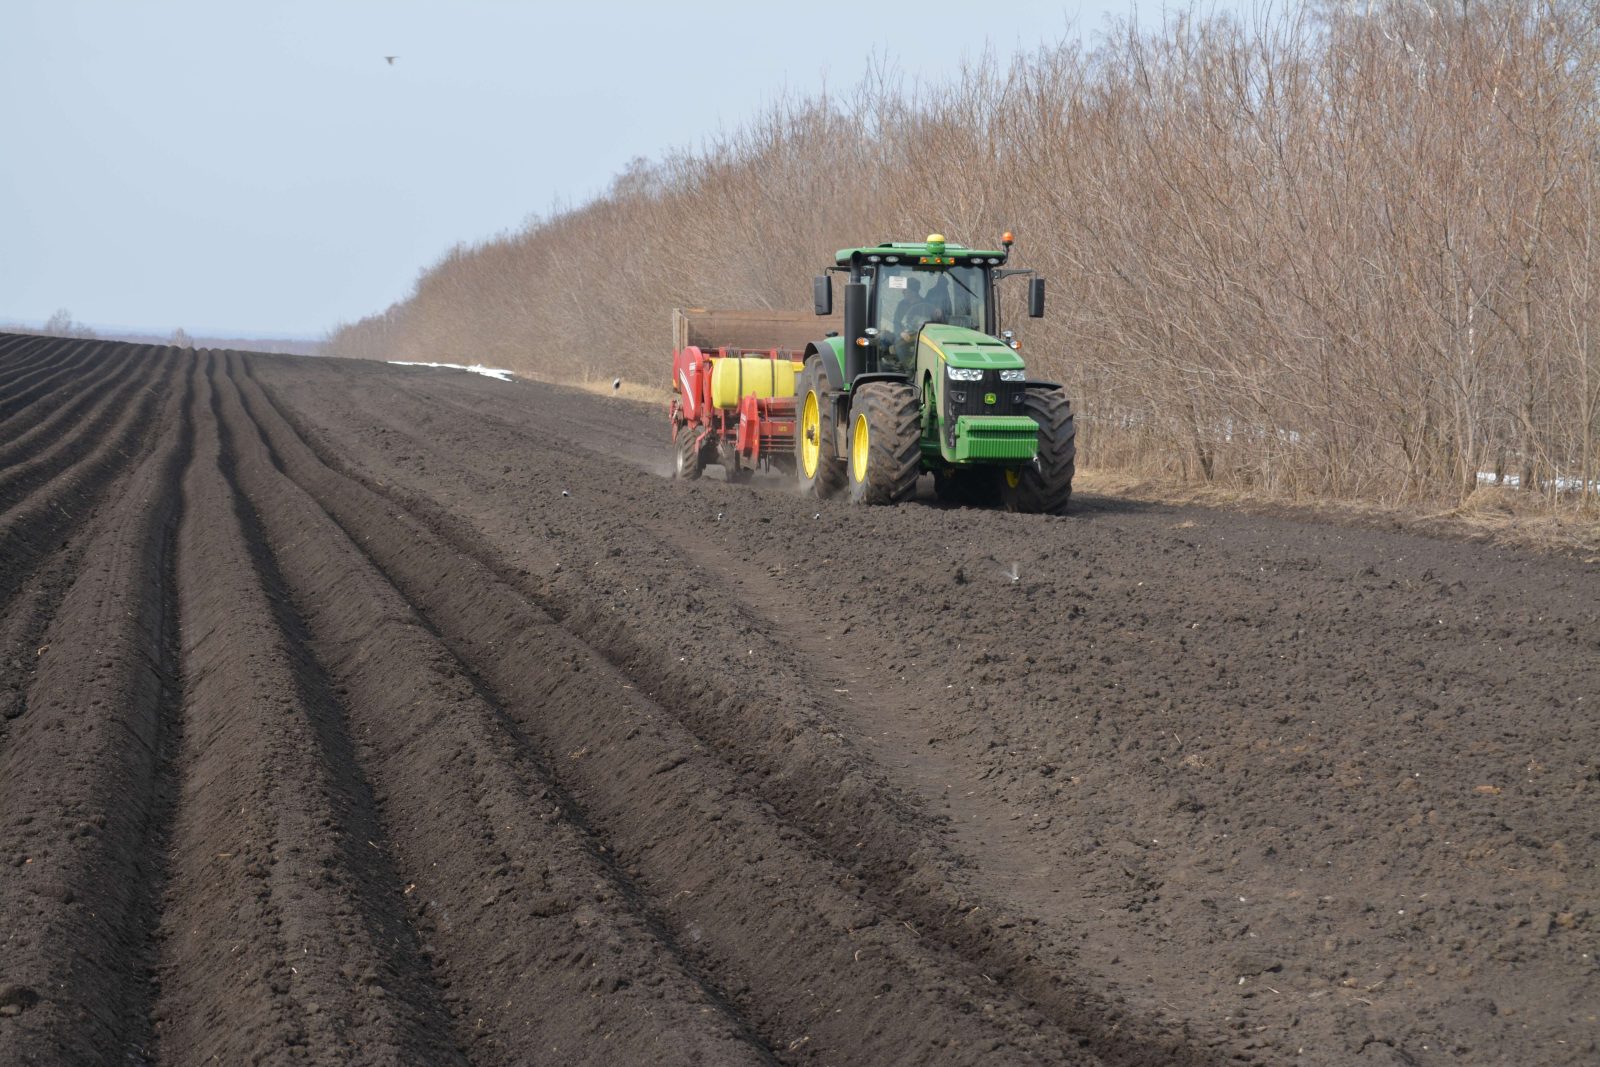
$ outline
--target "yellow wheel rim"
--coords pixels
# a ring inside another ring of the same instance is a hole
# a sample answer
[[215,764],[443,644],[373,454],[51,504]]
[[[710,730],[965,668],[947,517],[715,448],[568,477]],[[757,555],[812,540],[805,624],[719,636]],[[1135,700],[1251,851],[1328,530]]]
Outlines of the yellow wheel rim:
[[802,411],[801,458],[806,478],[814,478],[818,470],[820,458],[820,416],[816,392],[807,391]]
[[866,415],[862,413],[857,415],[854,425],[852,437],[851,458],[852,472],[856,482],[865,482],[868,463],[869,430]]
[[1005,471],[1005,475],[1007,486],[1013,489],[1017,488],[1020,483],[1020,470],[1015,468],[1009,468]]

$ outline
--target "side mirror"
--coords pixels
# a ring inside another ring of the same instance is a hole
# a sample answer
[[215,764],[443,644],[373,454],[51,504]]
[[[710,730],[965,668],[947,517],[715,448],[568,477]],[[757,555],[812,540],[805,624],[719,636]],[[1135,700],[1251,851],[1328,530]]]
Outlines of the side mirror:
[[814,299],[814,307],[816,316],[830,316],[833,311],[833,300],[831,282],[831,278],[826,275],[814,277],[813,281]]
[[1029,281],[1028,313],[1031,318],[1040,318],[1044,316],[1045,298],[1045,279],[1036,276]]

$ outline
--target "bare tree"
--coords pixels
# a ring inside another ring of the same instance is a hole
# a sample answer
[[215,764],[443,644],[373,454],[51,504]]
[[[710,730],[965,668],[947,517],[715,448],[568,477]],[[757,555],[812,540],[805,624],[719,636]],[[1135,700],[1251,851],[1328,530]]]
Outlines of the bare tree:
[[85,325],[74,321],[71,312],[65,308],[59,308],[45,323],[42,330],[44,334],[51,336],[79,338],[92,338],[97,335]]

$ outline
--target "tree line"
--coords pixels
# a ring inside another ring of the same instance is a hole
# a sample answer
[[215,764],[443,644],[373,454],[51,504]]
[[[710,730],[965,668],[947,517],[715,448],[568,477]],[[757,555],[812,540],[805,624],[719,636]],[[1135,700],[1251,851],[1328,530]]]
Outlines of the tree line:
[[992,245],[1003,229],[1017,233],[1017,260],[1049,275],[1051,309],[1043,322],[1022,321],[1023,354],[1079,398],[1081,455],[1088,464],[1301,497],[1457,503],[1487,479],[1516,485],[1557,502],[1593,506],[1600,474],[1600,22],[1595,4],[1562,0],[1375,1],[1294,7],[1249,19],[1179,15],[1148,31],[1126,23],[1091,46],[1067,40],[1017,57],[981,57],[943,84],[910,88],[882,69],[847,94],[782,100],[742,127],[704,146],[632,165],[594,202],[532,220],[523,230],[448,251],[397,305],[331,333],[329,355],[485,363],[554,378],[666,380],[669,311],[676,306],[808,307],[810,278],[841,247],[939,232],[968,245]]

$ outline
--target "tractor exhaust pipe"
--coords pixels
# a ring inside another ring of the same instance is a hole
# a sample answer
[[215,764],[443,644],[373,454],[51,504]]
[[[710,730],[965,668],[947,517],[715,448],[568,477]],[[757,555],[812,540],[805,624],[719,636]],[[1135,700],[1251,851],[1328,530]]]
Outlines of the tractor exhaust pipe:
[[865,331],[867,326],[868,286],[866,282],[853,280],[844,285],[843,312],[846,386],[853,387],[854,380],[866,371],[868,349]]

